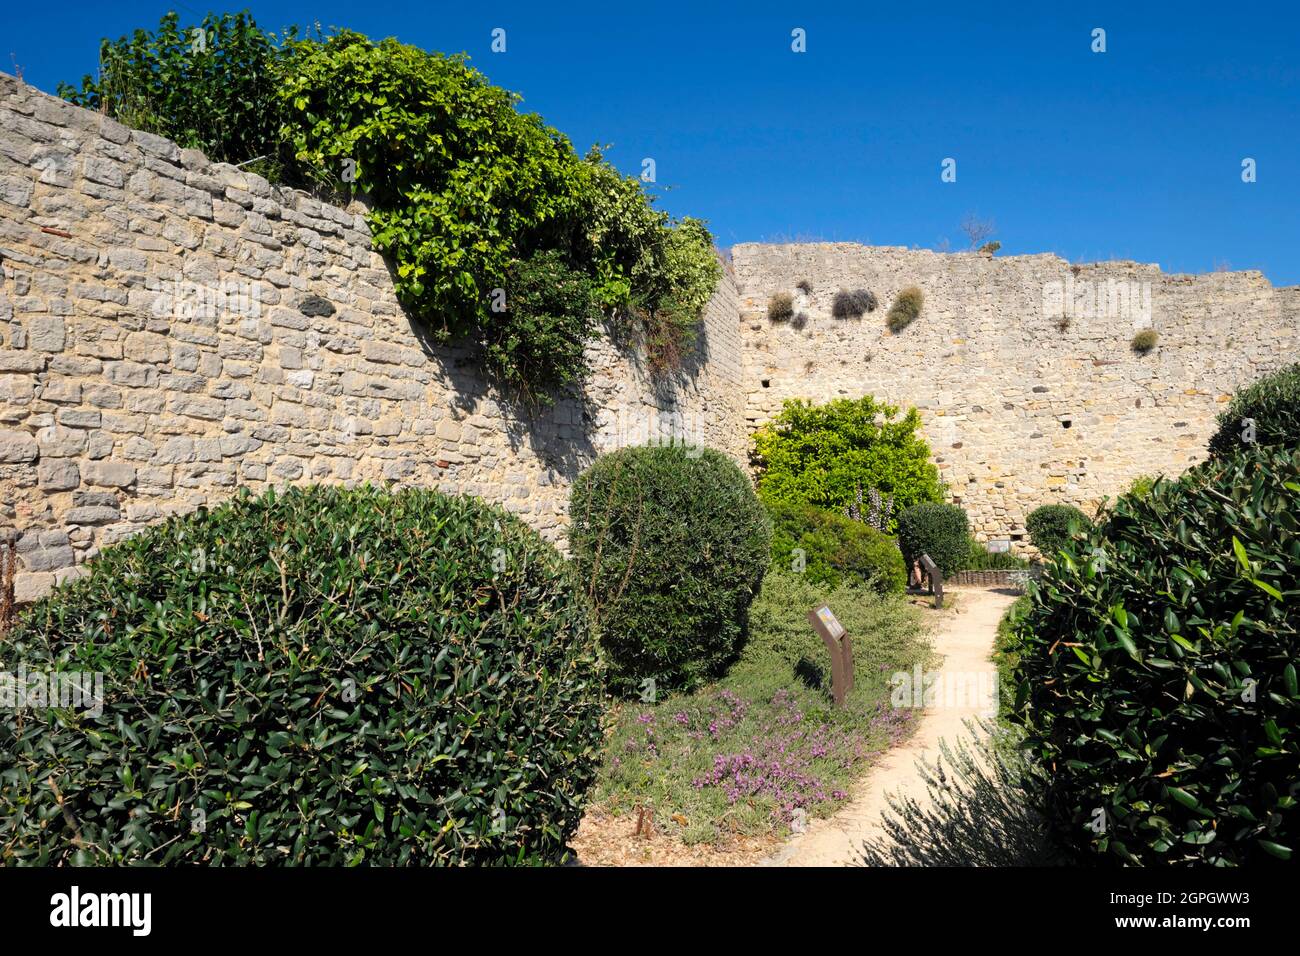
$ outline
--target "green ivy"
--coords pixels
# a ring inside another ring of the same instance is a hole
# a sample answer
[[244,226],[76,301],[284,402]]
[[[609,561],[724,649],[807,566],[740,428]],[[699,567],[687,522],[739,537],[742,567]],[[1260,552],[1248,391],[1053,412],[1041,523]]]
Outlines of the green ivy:
[[578,380],[585,371],[584,344],[598,326],[601,316],[590,278],[583,272],[570,268],[557,251],[540,252],[529,260],[513,262],[507,273],[506,292],[502,312],[490,314],[483,328],[486,349],[490,364],[500,369],[518,369],[524,387],[552,390]]
[[[514,95],[490,84],[461,57],[439,57],[391,38],[375,43],[356,33],[344,30],[325,41],[301,40],[289,44],[288,61],[279,94],[291,117],[284,131],[298,162],[324,180],[341,182],[345,171],[373,204],[370,218],[376,246],[396,263],[395,286],[404,304],[423,320],[436,339],[447,343],[472,337],[486,347],[490,365],[513,385],[526,385],[529,370],[507,361],[514,348],[499,348],[501,324],[492,313],[494,289],[503,289],[507,304],[511,296],[506,282],[513,262],[540,251],[548,222],[575,215],[580,205],[578,162],[568,141],[534,115],[518,113]],[[553,354],[532,350],[539,382],[566,381],[576,370],[569,349]],[[540,368],[538,358],[554,360]]]

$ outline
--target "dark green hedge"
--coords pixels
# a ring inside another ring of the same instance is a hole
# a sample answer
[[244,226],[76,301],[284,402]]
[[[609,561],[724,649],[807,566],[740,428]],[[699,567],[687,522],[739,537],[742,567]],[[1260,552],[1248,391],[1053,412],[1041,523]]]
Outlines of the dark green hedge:
[[[862,522],[851,519],[840,513],[805,504],[777,504],[768,507],[773,524],[773,567],[802,574],[809,582],[834,588],[846,583],[866,584],[883,593],[904,591],[906,584],[906,573],[902,555],[894,540]],[[796,548],[802,551],[802,572],[796,565]]]
[[25,613],[10,636],[4,662],[9,670],[103,672],[103,715],[49,709],[0,712],[0,862],[5,864],[404,865],[559,861],[579,821],[601,748],[602,678],[586,605],[563,558],[517,519],[476,499],[448,497],[435,492],[315,487],[240,499],[150,528],[99,555],[86,578],[63,587]]
[[[1247,437],[1253,437],[1255,443],[1265,446],[1276,445],[1289,448],[1300,447],[1300,363],[1294,363],[1237,391],[1229,405],[1217,418],[1218,428],[1208,443],[1211,457],[1222,458],[1248,444]],[[1245,421],[1254,421],[1254,435],[1248,436]]]
[[904,510],[898,520],[900,548],[909,568],[923,554],[928,554],[940,569],[944,576],[948,577],[963,569],[970,557],[970,537],[968,520],[964,511],[956,505],[936,503],[921,503]]
[[1091,525],[1091,521],[1084,512],[1074,506],[1062,504],[1051,504],[1038,507],[1029,513],[1026,519],[1026,528],[1030,535],[1031,542],[1042,554],[1045,560],[1053,560],[1058,552],[1071,542],[1071,529],[1085,530]]
[[1256,449],[1197,467],[1176,481],[1158,481],[1145,496],[1123,495],[1101,527],[1086,530],[1076,547],[1048,566],[1029,611],[1015,621],[1021,718],[1031,732],[1031,746],[1049,769],[1051,813],[1062,844],[1082,859],[1146,865],[1197,863],[1232,865],[1293,858],[1299,839],[1294,787],[1300,776],[1300,692],[1297,688],[1300,635],[1300,460],[1294,450]]
[[570,547],[580,578],[588,588],[610,667],[610,685],[619,694],[641,693],[643,680],[653,679],[657,692],[692,686],[720,673],[739,651],[746,631],[747,611],[770,561],[771,526],[748,478],[732,460],[713,450],[670,445],[625,448],[599,458],[574,484],[570,508]]

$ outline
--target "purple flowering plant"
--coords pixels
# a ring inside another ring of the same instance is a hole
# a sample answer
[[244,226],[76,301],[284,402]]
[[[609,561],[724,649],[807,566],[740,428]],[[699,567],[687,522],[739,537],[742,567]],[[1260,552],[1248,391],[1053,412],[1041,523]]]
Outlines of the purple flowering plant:
[[[676,834],[688,843],[716,841],[730,834],[787,834],[798,809],[810,816],[826,816],[844,803],[875,756],[910,733],[915,714],[890,707],[888,676],[927,658],[929,651],[917,613],[897,597],[883,597],[862,586],[847,585],[827,592],[789,575],[770,573],[751,611],[750,639],[741,658],[721,681],[653,704],[627,703],[616,709],[606,762],[594,797],[605,809],[617,813],[652,806],[659,830]],[[817,667],[826,652],[803,618],[806,608],[827,599],[855,638],[857,685],[843,709],[832,708],[828,692],[828,668]]]

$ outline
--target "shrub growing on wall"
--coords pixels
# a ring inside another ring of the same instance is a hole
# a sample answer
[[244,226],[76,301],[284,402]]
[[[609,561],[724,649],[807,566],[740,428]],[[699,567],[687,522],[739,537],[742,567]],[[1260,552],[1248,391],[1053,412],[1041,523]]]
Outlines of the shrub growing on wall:
[[529,339],[534,329],[490,308],[494,289],[503,288],[509,300],[509,265],[554,250],[592,277],[593,303],[631,315],[639,324],[654,370],[673,368],[689,347],[720,272],[707,230],[695,219],[673,228],[667,216],[654,210],[634,179],[619,176],[596,152],[579,160],[566,138],[535,115],[516,111],[517,96],[490,84],[461,57],[443,57],[388,39],[377,43],[345,31],[324,42],[293,42],[280,95],[294,116],[288,129],[297,162],[328,172],[347,159],[356,160],[356,184],[376,201],[370,217],[376,245],[396,260],[396,287],[403,301],[442,339],[476,338],[484,344],[490,367],[506,382],[541,395],[581,374],[573,351],[529,344],[530,364],[506,361],[516,350],[501,343]]
[[[939,501],[941,496],[938,469],[929,461],[930,449],[917,433],[921,418],[914,408],[901,415],[899,409],[868,396],[856,400],[842,399],[818,406],[801,400],[787,400],[780,414],[755,434],[754,462],[757,468],[759,494],[766,503],[803,502],[838,511],[852,503],[859,488],[873,488],[895,500],[895,511],[923,501]],[[885,530],[892,532],[897,523],[892,519]]]
[[721,268],[710,233],[702,220],[686,217],[672,226],[663,224],[654,238],[648,264],[632,269],[633,289],[630,310],[644,331],[648,358],[652,372],[660,374],[681,368],[695,343],[705,310],[721,275]]
[[1037,507],[1027,516],[1025,526],[1030,535],[1031,543],[1049,560],[1054,558],[1058,552],[1070,543],[1072,530],[1086,530],[1091,524],[1090,518],[1075,506],[1063,504],[1051,504]]
[[870,290],[861,289],[851,291],[841,290],[836,293],[832,302],[832,314],[836,319],[860,318],[867,312],[874,311],[877,307],[877,298]]
[[946,578],[963,569],[970,556],[970,537],[968,520],[964,511],[956,505],[940,503],[923,503],[908,508],[899,516],[898,537],[899,546],[909,567],[924,554],[928,554]]
[[1139,354],[1145,354],[1151,351],[1156,345],[1158,341],[1158,333],[1154,330],[1149,328],[1140,330],[1136,333],[1131,341],[1131,346],[1132,350]]
[[131,127],[167,137],[182,146],[202,149],[211,160],[238,163],[268,156],[273,174],[277,142],[284,115],[277,97],[279,40],[259,29],[250,14],[208,14],[199,26],[182,30],[177,13],[168,12],[154,33],[138,30],[115,41],[102,40],[98,76],[84,75],[80,89],[60,82],[57,93],[76,105],[105,113]]
[[1014,625],[1020,652],[1018,677],[1021,711],[1033,750],[1050,772],[1050,807],[1060,842],[1080,858],[1142,865],[1189,864],[1231,865],[1295,859],[1300,818],[1292,790],[1300,764],[1299,613],[1300,462],[1295,449],[1252,449],[1194,468],[1177,481],[1159,481],[1146,496],[1123,495],[1100,527],[1086,530],[1078,548],[1047,568],[1029,612]]
[[557,862],[577,826],[601,748],[601,675],[586,605],[565,560],[519,520],[476,499],[447,497],[436,492],[314,487],[250,497],[148,528],[97,557],[87,577],[60,588],[25,614],[8,639],[6,664],[36,672],[103,672],[103,714],[64,710],[0,711],[0,841],[6,862],[37,865],[166,863],[289,865]]
[[1218,416],[1216,432],[1208,442],[1211,457],[1222,458],[1253,443],[1262,446],[1274,445],[1291,448],[1300,447],[1300,363],[1295,363],[1238,390],[1225,410]]
[[[323,41],[291,41],[278,94],[290,116],[285,132],[297,162],[323,180],[337,181],[346,165],[352,167],[356,188],[368,194],[374,204],[370,218],[376,246],[396,262],[394,281],[401,300],[443,341],[478,338],[498,360],[511,350],[492,349],[504,338],[524,335],[509,313],[491,312],[493,289],[502,288],[509,301],[508,273],[512,262],[545,250],[551,223],[578,215],[582,203],[579,164],[567,139],[535,115],[518,113],[512,93],[491,85],[461,57],[440,57],[389,38],[377,43],[346,30]],[[566,353],[547,357],[549,367],[494,366],[505,379],[519,385],[533,372],[544,383],[573,376]]]
[[692,686],[719,673],[736,656],[745,633],[747,611],[770,560],[771,525],[748,479],[734,462],[714,450],[667,445],[625,448],[601,457],[574,482],[570,506],[570,544],[579,578],[587,587],[610,668],[610,686],[621,694],[641,693],[645,679],[653,679],[657,692]]
[[892,539],[863,523],[836,512],[803,503],[780,503],[769,507],[773,525],[772,566],[802,575],[812,583],[837,587],[844,583],[868,584],[881,593],[902,592],[906,585],[906,574],[902,555]]
[[924,296],[922,290],[915,286],[909,286],[899,292],[891,306],[887,315],[887,325],[892,332],[897,333],[904,329],[919,317],[924,303]]
[[776,293],[769,299],[768,308],[768,320],[775,322],[786,321],[792,318],[794,314],[793,297],[788,293]]

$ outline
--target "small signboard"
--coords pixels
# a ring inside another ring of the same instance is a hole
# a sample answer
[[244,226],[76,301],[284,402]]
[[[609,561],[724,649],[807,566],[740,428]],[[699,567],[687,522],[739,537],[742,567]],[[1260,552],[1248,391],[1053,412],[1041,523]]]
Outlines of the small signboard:
[[815,609],[815,613],[819,619],[826,628],[832,638],[838,639],[844,635],[845,630],[828,606],[823,604]]
[[821,604],[809,611],[807,616],[810,623],[823,639],[831,658],[832,686],[832,697],[836,706],[842,706],[847,695],[852,689],[854,681],[852,645],[851,640],[844,627],[826,604]]

